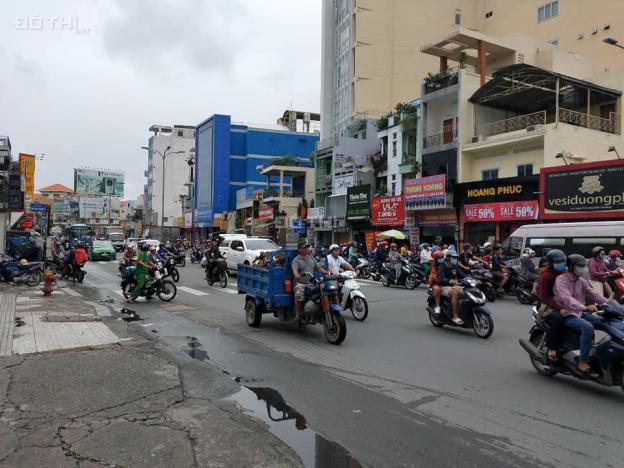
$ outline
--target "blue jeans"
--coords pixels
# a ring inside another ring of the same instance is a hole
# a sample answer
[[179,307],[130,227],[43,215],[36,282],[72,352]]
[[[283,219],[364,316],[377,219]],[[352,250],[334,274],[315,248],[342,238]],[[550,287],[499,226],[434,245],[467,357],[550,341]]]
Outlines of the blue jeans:
[[590,314],[583,314],[582,318],[574,316],[568,316],[564,317],[563,322],[564,326],[580,334],[580,362],[588,362],[594,336],[594,327],[601,329],[602,327],[602,319]]

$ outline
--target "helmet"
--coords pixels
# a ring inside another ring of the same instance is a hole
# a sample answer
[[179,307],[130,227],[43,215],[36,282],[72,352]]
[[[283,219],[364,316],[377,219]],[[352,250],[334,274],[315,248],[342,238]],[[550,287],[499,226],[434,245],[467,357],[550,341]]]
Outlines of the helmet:
[[156,251],[157,249],[155,245],[151,245],[149,248],[150,251]]
[[592,256],[597,256],[601,251],[605,251],[605,249],[604,248],[600,246],[597,246],[592,249]]
[[28,261],[25,259],[21,259],[19,262],[19,264],[23,266],[28,264]]
[[568,267],[572,267],[576,266],[580,267],[584,267],[587,265],[587,261],[585,257],[583,255],[577,254],[570,254],[567,259]]
[[393,242],[393,243],[390,244],[390,247],[393,248],[397,248],[397,244]]
[[483,244],[483,248],[487,248],[491,247],[492,243],[491,245],[491,242],[486,242]]
[[529,247],[525,248],[523,253],[531,257],[535,257],[536,253],[534,250]]
[[608,255],[611,257],[621,257],[621,252],[618,250],[611,250]]
[[330,245],[328,250],[331,252],[331,251],[335,249],[339,249],[339,246],[337,244],[333,244],[331,245]]
[[464,243],[463,245],[463,249],[466,250],[470,249],[472,247],[470,243]]
[[421,246],[421,248],[425,249],[429,249],[430,245],[427,243],[423,243]]
[[149,250],[149,244],[145,243],[144,242],[141,246],[141,250],[145,251]]
[[547,252],[546,257],[549,261],[553,262],[562,261],[566,261],[566,257],[565,253],[561,250],[557,249],[552,249]]
[[433,252],[432,257],[432,259],[436,261],[444,256],[443,252],[438,250],[438,251]]

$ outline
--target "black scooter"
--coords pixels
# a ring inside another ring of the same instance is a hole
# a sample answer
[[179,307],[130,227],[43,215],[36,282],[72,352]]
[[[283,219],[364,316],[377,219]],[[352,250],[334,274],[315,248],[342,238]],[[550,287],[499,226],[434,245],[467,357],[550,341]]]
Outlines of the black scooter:
[[383,285],[387,287],[391,285],[399,285],[411,290],[415,288],[424,281],[424,273],[420,267],[412,264],[408,261],[402,258],[400,258],[401,266],[398,279],[396,277],[397,274],[394,262],[383,263],[381,279]]
[[469,329],[472,328],[474,332],[479,338],[486,339],[492,335],[494,329],[494,325],[490,310],[485,306],[486,298],[482,291],[478,289],[476,280],[470,277],[466,277],[461,280],[460,284],[464,290],[464,294],[459,303],[459,316],[464,323],[460,325],[455,324],[452,320],[452,305],[450,299],[442,296],[441,303],[441,310],[439,314],[435,314],[435,301],[430,288],[427,304],[427,309],[430,321],[436,327],[450,326]]
[[[205,270],[206,274],[206,280],[211,287],[214,283],[218,282],[222,288],[227,287],[228,279],[227,270],[227,266],[224,258],[220,258],[216,260],[208,260],[206,264]],[[211,268],[211,267],[216,261],[216,265]]]

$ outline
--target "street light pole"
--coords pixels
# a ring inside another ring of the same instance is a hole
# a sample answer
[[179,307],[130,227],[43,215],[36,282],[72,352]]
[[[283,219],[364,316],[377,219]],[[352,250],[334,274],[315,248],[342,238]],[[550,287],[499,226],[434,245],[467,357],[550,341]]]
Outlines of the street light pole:
[[163,152],[147,147],[140,147],[143,149],[157,154],[161,157],[162,161],[162,166],[161,201],[161,229],[165,230],[164,229],[164,218],[165,186],[165,160],[168,154],[181,154],[186,152],[182,151],[169,152],[171,145],[169,145]]
[[603,39],[603,42],[609,45],[612,45],[621,49],[624,49],[624,46],[620,45],[618,40],[612,37],[607,37]]

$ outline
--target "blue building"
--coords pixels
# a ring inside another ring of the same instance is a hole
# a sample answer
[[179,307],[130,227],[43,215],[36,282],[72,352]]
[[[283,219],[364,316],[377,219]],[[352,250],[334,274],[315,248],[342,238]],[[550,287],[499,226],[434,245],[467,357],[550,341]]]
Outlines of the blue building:
[[213,228],[215,215],[219,215],[236,209],[236,191],[245,188],[252,190],[267,189],[266,178],[259,173],[258,166],[268,167],[274,159],[289,156],[293,156],[308,159],[313,155],[319,138],[317,133],[302,133],[285,130],[274,130],[252,127],[242,124],[232,124],[230,116],[215,114],[198,125],[195,134],[195,170],[193,206],[195,213],[194,224],[201,228]]

